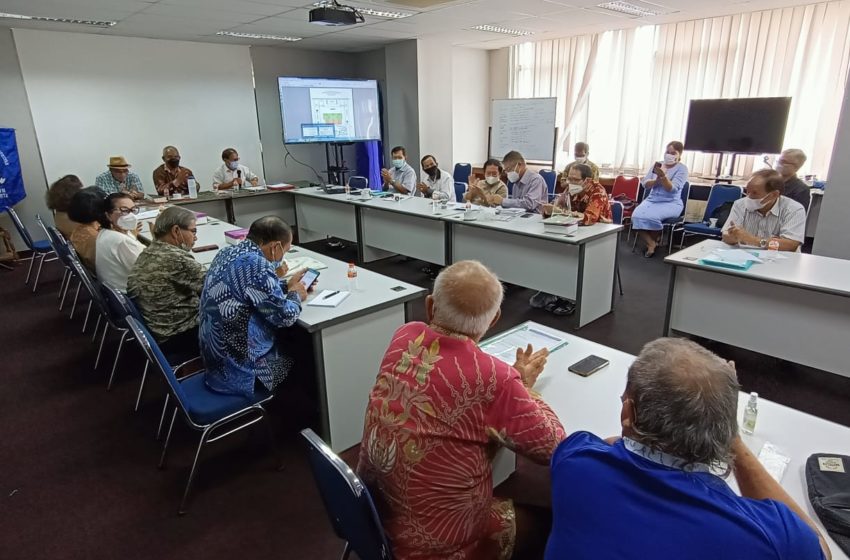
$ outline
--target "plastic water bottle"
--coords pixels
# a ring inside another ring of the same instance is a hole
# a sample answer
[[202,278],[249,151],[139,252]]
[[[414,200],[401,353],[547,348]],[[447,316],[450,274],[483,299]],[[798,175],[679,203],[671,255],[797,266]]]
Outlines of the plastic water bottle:
[[197,185],[194,176],[189,176],[187,180],[188,188],[188,194],[189,198],[193,199],[197,198],[198,193],[197,190]]
[[752,435],[754,432],[756,424],[758,412],[758,395],[756,392],[752,392],[751,394],[743,415],[743,421],[742,430],[745,434]]
[[359,287],[357,279],[357,270],[355,264],[353,263],[349,263],[347,273],[348,285],[348,289],[350,293],[358,289]]

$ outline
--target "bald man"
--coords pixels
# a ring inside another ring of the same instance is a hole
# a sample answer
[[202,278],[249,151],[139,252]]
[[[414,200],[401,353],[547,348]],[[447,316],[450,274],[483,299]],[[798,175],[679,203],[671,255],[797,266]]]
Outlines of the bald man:
[[807,160],[805,153],[799,149],[787,149],[782,152],[776,161],[775,166],[775,170],[779,172],[785,184],[783,195],[801,204],[807,212],[810,206],[811,196],[810,187],[796,175],[799,170]]
[[503,292],[498,277],[477,261],[461,261],[441,271],[425,304],[428,324],[417,322],[405,324],[393,336],[368,402],[358,470],[374,493],[396,558],[502,558],[539,556],[548,530],[545,516],[531,508],[492,497],[491,459],[495,447],[505,446],[540,464],[547,464],[555,447],[566,436],[555,414],[531,389],[546,362],[548,350],[518,349],[513,367],[482,351],[476,343],[499,318]]
[[[188,168],[180,165],[181,157],[177,148],[173,146],[167,146],[163,149],[162,156],[163,164],[156,168],[153,172],[153,181],[158,193],[163,196],[169,196],[173,194],[189,195],[188,182],[188,177],[194,177],[193,172]],[[195,177],[198,190],[200,190],[200,185]]]

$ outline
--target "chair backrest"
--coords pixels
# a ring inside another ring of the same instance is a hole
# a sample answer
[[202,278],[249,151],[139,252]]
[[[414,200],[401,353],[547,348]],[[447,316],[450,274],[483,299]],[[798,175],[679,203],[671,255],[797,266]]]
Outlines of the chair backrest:
[[612,222],[617,225],[622,225],[624,207],[623,209],[623,204],[618,201],[611,201]]
[[743,196],[743,191],[742,187],[728,184],[715,184],[711,189],[706,206],[704,217],[704,221],[708,220],[716,209],[727,202],[733,202],[739,199]]
[[69,253],[72,257],[70,263],[76,275],[82,283],[98,311],[104,315],[109,319],[111,316],[108,305],[103,296],[99,286],[79,259],[75,252]]
[[468,188],[467,182],[455,181],[454,184],[455,193],[457,202],[462,202],[465,194]]
[[634,201],[637,201],[639,192],[640,182],[640,178],[636,177],[626,177],[622,175],[618,175],[616,178],[612,188],[611,196],[615,198],[620,195],[624,195],[628,198]]
[[39,213],[35,214],[36,221],[46,235],[49,242],[52,248],[56,253],[58,248],[56,241],[49,231],[47,227],[44,223]]
[[690,183],[686,181],[682,188],[681,195],[681,199],[683,203],[683,207],[680,216],[680,218],[684,216],[686,211],[689,198],[690,190]]
[[15,211],[12,207],[7,207],[6,210],[19,234],[29,249],[33,251],[33,240],[25,226]]
[[172,393],[185,413],[187,413],[187,406],[188,400],[182,387],[178,381],[173,369],[144,323],[131,315],[126,316],[126,323],[149,362],[157,368],[165,378]]
[[127,315],[131,316],[143,323],[143,319],[139,311],[126,295],[118,291],[111,287],[101,283],[100,288],[106,302],[109,313],[110,322],[115,326],[125,328]]
[[388,560],[392,558],[391,550],[369,491],[360,479],[309,427],[301,432],[307,444],[310,466],[326,510],[334,530],[338,537],[346,541],[360,560]]
[[458,163],[454,165],[453,176],[454,181],[461,182],[467,182],[472,172],[472,168],[471,164],[467,163]]
[[507,180],[506,185],[508,192],[509,197],[512,196],[514,184],[510,181],[508,181]]
[[544,169],[539,172],[543,178],[547,186],[547,191],[550,196],[555,195],[555,190],[557,175],[555,171],[548,169]]
[[359,190],[362,189],[368,189],[368,178],[363,176],[352,176],[349,180],[349,185],[351,189]]

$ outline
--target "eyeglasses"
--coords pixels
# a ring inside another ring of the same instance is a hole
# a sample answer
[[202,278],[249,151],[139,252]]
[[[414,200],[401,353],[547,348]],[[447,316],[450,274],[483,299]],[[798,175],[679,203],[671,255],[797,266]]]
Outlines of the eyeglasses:
[[197,228],[185,228],[181,227],[180,229],[191,232],[193,235],[197,236],[197,232],[198,232]]
[[138,214],[140,210],[139,211],[139,207],[135,207],[129,208],[125,207],[121,207],[119,208],[113,209],[113,212],[117,211],[121,213],[123,215],[127,215],[131,213],[134,214]]

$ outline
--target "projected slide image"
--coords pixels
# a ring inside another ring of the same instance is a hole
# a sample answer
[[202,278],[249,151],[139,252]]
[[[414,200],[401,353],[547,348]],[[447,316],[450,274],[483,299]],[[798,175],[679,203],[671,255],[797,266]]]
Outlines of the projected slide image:
[[335,136],[345,138],[353,135],[355,127],[352,89],[348,88],[310,88],[310,99],[313,122],[317,123],[334,124]]

